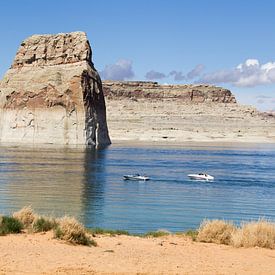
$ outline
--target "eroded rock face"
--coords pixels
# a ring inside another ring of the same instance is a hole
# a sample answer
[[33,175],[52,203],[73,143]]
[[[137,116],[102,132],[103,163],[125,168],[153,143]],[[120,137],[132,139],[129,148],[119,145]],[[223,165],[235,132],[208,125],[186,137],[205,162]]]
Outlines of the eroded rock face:
[[74,144],[101,145],[111,144],[107,128],[105,104],[101,80],[93,65],[91,58],[92,54],[90,46],[85,33],[80,32],[51,35],[34,35],[22,42],[11,67],[7,72],[0,84],[0,142],[31,143]]
[[235,98],[230,91],[222,88],[209,85],[160,85],[154,82],[120,82],[104,81],[103,85],[107,107],[108,121],[109,129],[113,140],[125,140],[135,142],[143,141],[150,142],[170,142],[180,144],[184,142],[222,142],[242,142],[275,143],[275,117],[270,113],[262,113],[252,106],[245,106],[237,104]]
[[179,100],[185,103],[208,103],[212,102],[221,103],[236,103],[236,100],[233,94],[228,90],[223,88],[205,84],[201,85],[161,85],[156,82],[128,81],[104,81],[103,83],[104,93],[107,98],[114,100],[114,99],[127,98],[138,99],[147,98],[152,100],[157,99],[168,99]]

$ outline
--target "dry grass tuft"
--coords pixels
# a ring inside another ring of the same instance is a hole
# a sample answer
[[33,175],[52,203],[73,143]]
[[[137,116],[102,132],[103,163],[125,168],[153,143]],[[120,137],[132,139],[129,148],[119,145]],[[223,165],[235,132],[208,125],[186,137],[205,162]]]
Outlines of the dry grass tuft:
[[56,228],[54,229],[54,233],[55,237],[75,244],[89,245],[93,245],[96,246],[96,245],[95,241],[91,240],[87,234],[85,229],[83,225],[80,223],[74,218],[66,216],[58,220],[58,224]]
[[270,222],[263,219],[261,219],[261,220],[244,224],[233,234],[232,239],[233,246],[238,247],[256,247],[269,248],[274,249],[275,247],[275,224]]
[[24,207],[20,210],[14,213],[13,212],[13,217],[20,221],[23,224],[24,228],[29,228],[32,224],[34,221],[36,217],[36,215],[31,207],[32,206],[26,206],[28,207]]
[[222,220],[204,220],[201,224],[198,230],[198,234],[196,240],[202,242],[221,244],[231,244],[232,240],[232,233],[235,232],[236,228],[231,222],[227,222]]

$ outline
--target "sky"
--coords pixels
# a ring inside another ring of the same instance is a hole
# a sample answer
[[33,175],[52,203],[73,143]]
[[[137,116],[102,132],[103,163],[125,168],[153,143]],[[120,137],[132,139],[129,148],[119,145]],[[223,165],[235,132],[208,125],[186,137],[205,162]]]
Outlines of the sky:
[[185,84],[208,83],[230,89],[236,97],[239,103],[256,106],[260,110],[275,110],[275,0],[134,0],[76,0],[0,0],[0,78],[2,78],[12,62],[20,43],[29,36],[36,34],[51,34],[63,32],[82,31],[86,32],[93,51],[93,61],[102,79],[156,81],[163,84]]

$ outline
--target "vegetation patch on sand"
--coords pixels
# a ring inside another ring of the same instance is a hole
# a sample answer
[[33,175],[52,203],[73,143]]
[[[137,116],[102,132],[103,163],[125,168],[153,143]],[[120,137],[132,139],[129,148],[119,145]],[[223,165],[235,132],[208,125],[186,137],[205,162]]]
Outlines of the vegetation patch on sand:
[[232,222],[229,222],[221,220],[207,220],[203,221],[199,228],[197,237],[196,241],[202,242],[232,245],[235,247],[258,247],[274,249],[275,247],[275,223],[263,219],[259,219],[261,220],[246,223],[242,223],[240,227],[235,226]]
[[130,235],[128,231],[124,230],[117,230],[105,229],[97,227],[95,228],[88,228],[87,231],[92,234],[97,235],[95,234],[102,235],[108,235],[112,236],[121,235]]
[[67,241],[74,244],[89,245],[97,246],[95,245],[97,245],[95,241],[94,241],[87,235],[86,230],[82,224],[78,222],[75,218],[65,216],[65,217],[62,218],[58,220],[56,228],[54,230],[54,236],[59,239]]
[[18,220],[23,224],[24,228],[30,228],[32,224],[37,216],[34,212],[31,206],[26,206],[24,207],[18,211],[14,213],[13,214],[12,216]]
[[[171,235],[169,231],[163,230],[153,231],[142,234],[131,234],[127,231],[123,230],[113,230],[98,228],[93,228],[87,229],[79,222],[75,218],[66,216],[62,218],[58,219],[37,215],[29,205],[16,212],[11,217],[5,216],[0,217],[0,235],[4,235],[12,233],[19,233],[23,230],[30,232],[45,232],[53,229],[54,237],[71,243],[91,246],[97,246],[97,243],[90,237],[97,235],[107,235],[111,236],[124,235],[130,235],[142,237],[151,237],[156,238]],[[239,227],[228,221],[220,220],[204,220],[201,224],[198,230],[190,230],[180,233],[175,233],[191,237],[192,241],[211,243],[230,245],[237,247],[258,247],[275,249],[275,223],[263,219],[251,222],[243,223]]]
[[23,229],[29,232],[47,232],[53,229],[54,237],[74,244],[89,245],[97,246],[96,242],[92,240],[83,225],[74,218],[70,217],[64,217],[60,219],[55,219],[50,217],[40,216],[37,215],[29,205],[16,212],[10,217],[4,216],[0,218],[0,235],[5,235],[11,233],[20,233]]
[[[183,234],[187,236],[191,237],[192,240],[195,241],[197,240],[198,232],[198,230],[187,230],[189,231],[185,231]],[[183,233],[179,233],[177,234],[181,234]]]
[[236,227],[231,222],[227,222],[222,220],[204,220],[200,226],[198,230],[198,234],[196,240],[200,242],[214,243],[219,244],[224,244],[228,245],[231,244],[232,240],[232,234],[236,231]]
[[36,232],[46,232],[51,230],[57,227],[57,224],[55,220],[56,219],[44,217],[37,217],[39,218],[35,219],[32,225],[33,231]]
[[23,228],[23,224],[18,220],[16,218],[5,216],[1,217],[0,218],[0,235],[4,235],[14,233],[20,233]]
[[260,247],[274,249],[275,247],[275,224],[271,222],[262,219],[256,222],[251,222],[244,224],[233,234],[232,239],[233,246],[238,247]]
[[150,231],[142,234],[132,233],[127,232],[129,231],[123,230],[118,229],[120,230],[105,229],[96,227],[97,228],[88,228],[87,231],[92,234],[95,235],[107,235],[111,236],[124,235],[130,236],[147,237],[160,237],[165,236],[170,234],[172,233],[165,230]]
[[159,230],[155,231],[150,231],[142,235],[144,237],[156,237],[154,238],[166,236],[172,233],[170,233],[170,232],[162,230]]

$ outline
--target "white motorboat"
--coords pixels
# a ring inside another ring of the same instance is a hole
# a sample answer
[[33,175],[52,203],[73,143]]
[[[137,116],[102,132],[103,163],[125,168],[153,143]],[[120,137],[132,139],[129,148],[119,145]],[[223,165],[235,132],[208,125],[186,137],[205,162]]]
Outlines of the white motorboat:
[[204,180],[208,181],[210,180],[214,180],[214,177],[205,173],[201,173],[197,174],[188,174],[188,177],[193,180]]
[[150,179],[149,177],[145,175],[135,174],[133,175],[124,175],[123,178],[124,180],[128,180],[141,181],[146,181]]

